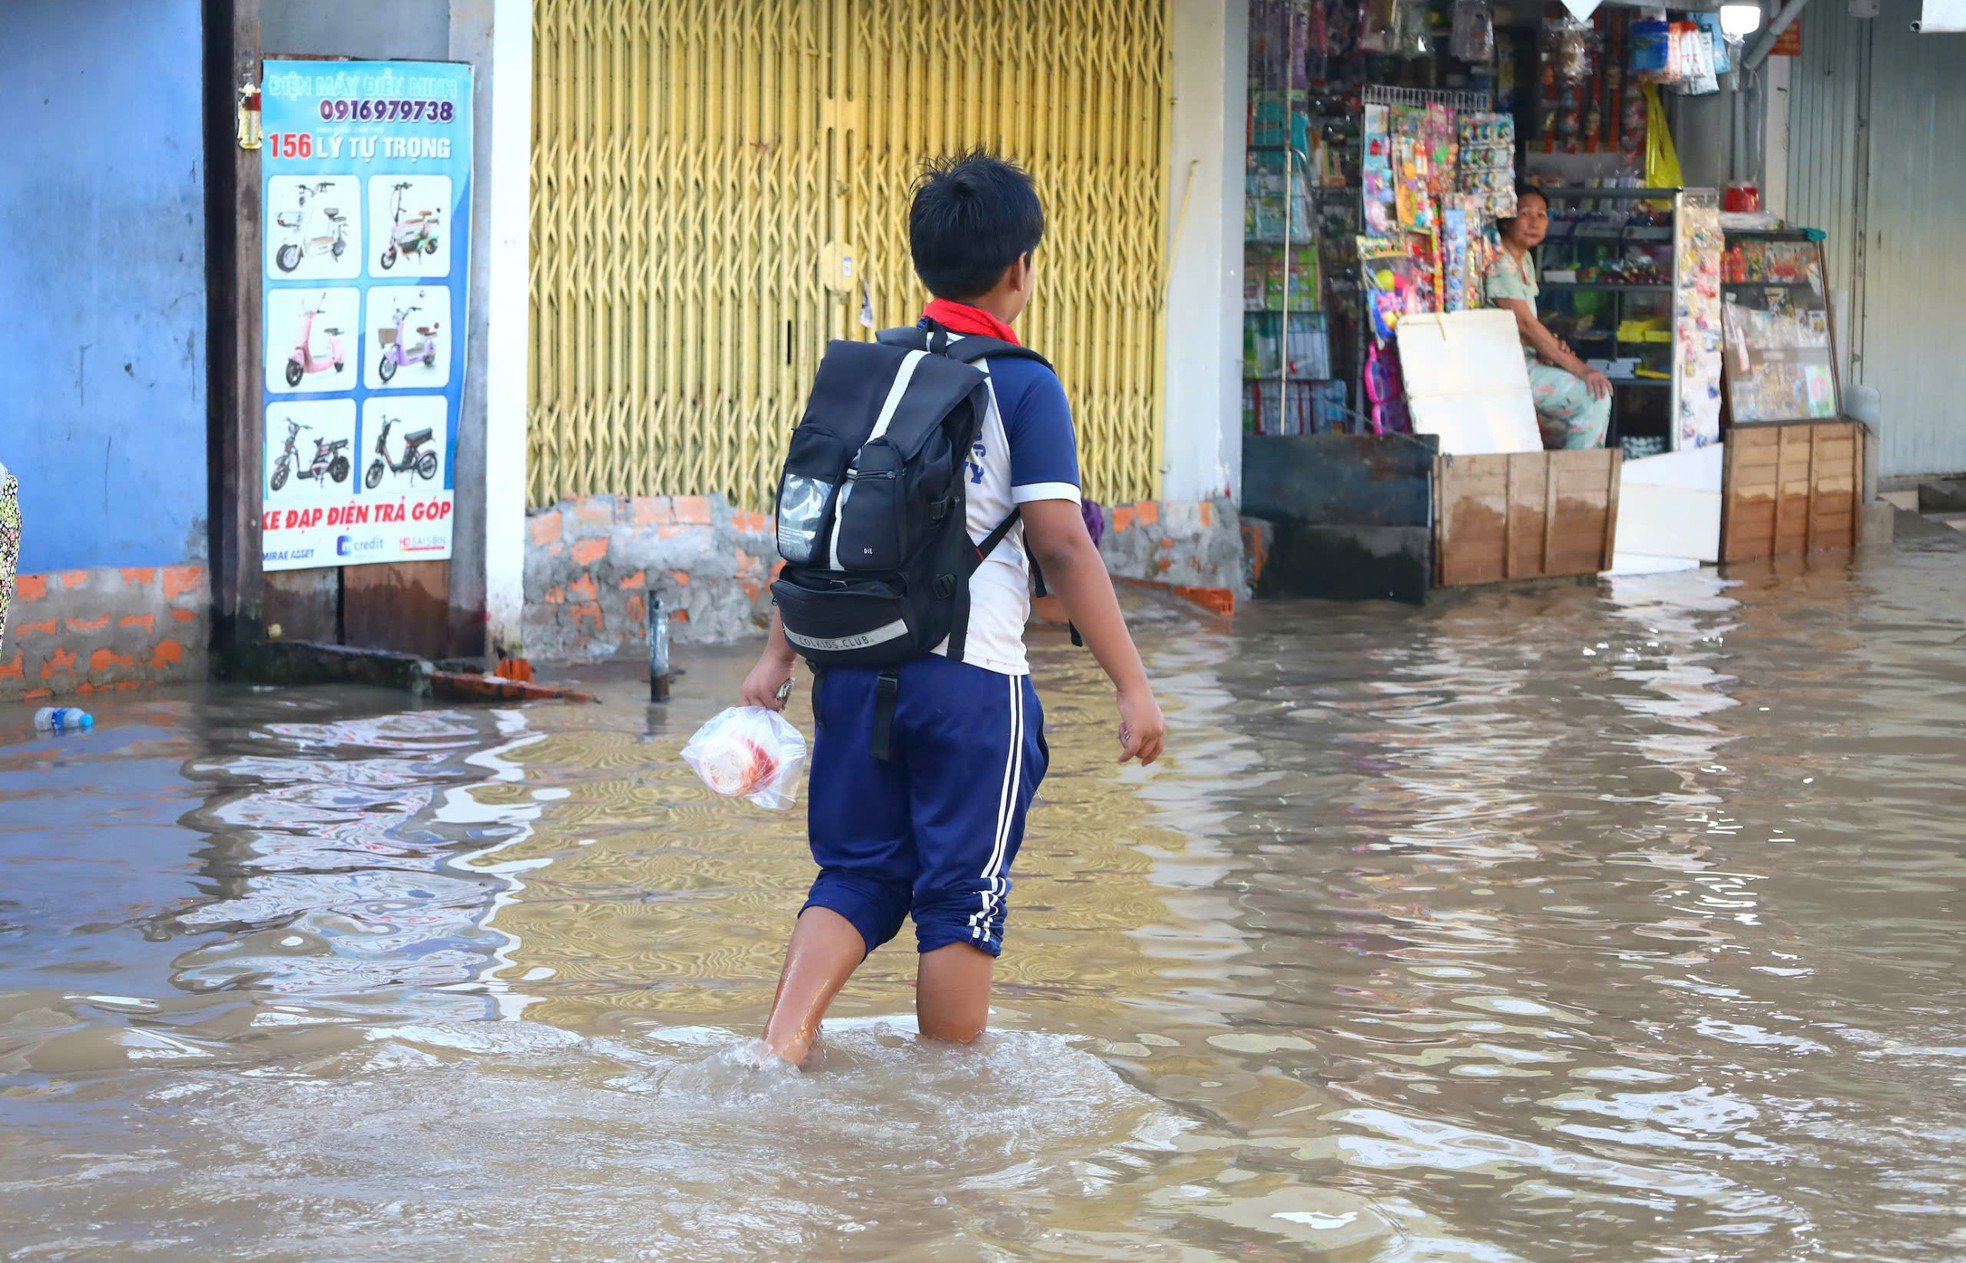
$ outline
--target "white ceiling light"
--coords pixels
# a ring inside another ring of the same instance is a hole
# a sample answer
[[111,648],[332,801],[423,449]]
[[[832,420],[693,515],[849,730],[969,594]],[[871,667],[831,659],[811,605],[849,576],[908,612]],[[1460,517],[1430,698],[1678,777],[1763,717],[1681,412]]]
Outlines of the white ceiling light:
[[1760,28],[1763,20],[1763,14],[1759,3],[1722,3],[1719,11],[1720,25],[1725,35],[1737,39],[1744,38]]

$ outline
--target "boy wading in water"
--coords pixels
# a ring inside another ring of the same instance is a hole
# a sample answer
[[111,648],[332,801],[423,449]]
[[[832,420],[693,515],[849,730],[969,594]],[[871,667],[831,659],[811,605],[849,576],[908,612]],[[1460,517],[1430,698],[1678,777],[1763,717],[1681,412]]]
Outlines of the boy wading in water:
[[933,297],[916,329],[885,331],[877,344],[835,343],[822,364],[807,416],[793,440],[779,499],[779,540],[788,568],[777,585],[769,645],[743,685],[742,702],[779,709],[798,652],[813,662],[816,731],[809,790],[809,838],[820,871],[796,923],[763,1039],[774,1054],[796,1065],[806,1058],[829,1004],[860,962],[913,918],[919,952],[917,1017],[923,1037],[967,1043],[983,1032],[1025,814],[1048,764],[1041,707],[1029,678],[1023,642],[1033,560],[1116,688],[1122,761],[1158,759],[1166,726],[1081,513],[1075,437],[1063,387],[1047,363],[1018,344],[1012,326],[1030,299],[1044,214],[1028,175],[1012,163],[976,153],[930,165],[915,190],[909,220],[913,265]]

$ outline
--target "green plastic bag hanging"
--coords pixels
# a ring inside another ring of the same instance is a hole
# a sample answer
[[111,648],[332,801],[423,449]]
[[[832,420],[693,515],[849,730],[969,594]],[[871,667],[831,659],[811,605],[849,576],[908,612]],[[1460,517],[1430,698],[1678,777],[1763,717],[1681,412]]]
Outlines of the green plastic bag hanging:
[[1647,187],[1676,189],[1682,186],[1683,178],[1675,146],[1668,126],[1665,109],[1656,84],[1647,83],[1642,86],[1647,108],[1646,151],[1644,178]]

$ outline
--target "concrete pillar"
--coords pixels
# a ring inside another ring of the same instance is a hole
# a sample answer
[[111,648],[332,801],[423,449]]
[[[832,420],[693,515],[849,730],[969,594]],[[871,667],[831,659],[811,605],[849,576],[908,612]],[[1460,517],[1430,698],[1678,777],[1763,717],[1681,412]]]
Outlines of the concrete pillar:
[[533,55],[533,0],[496,0],[492,57],[497,69],[489,119],[490,145],[487,309],[498,314],[487,329],[486,501],[485,540],[488,630],[491,645],[519,649],[525,555],[530,333],[530,203]]
[[1170,137],[1168,281],[1165,326],[1165,424],[1161,496],[1170,500],[1196,500],[1225,494],[1239,499],[1241,474],[1242,226],[1248,14],[1248,0],[1172,0],[1170,29],[1172,110]]
[[469,609],[481,601],[486,617],[486,649],[519,649],[523,590],[526,454],[527,358],[530,307],[529,246],[532,59],[532,0],[453,0],[450,9],[450,56],[474,63],[477,128],[474,143],[473,249],[468,353],[460,427],[453,605]]

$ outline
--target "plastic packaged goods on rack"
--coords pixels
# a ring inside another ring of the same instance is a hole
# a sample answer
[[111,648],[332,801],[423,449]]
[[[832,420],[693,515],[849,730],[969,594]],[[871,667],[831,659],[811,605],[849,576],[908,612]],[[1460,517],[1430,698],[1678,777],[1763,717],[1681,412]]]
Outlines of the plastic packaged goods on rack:
[[1688,189],[1678,194],[1678,233],[1675,246],[1675,309],[1677,349],[1680,365],[1675,399],[1676,447],[1683,449],[1705,446],[1720,441],[1723,324],[1722,319],[1721,268],[1723,241],[1718,193],[1709,189]]

